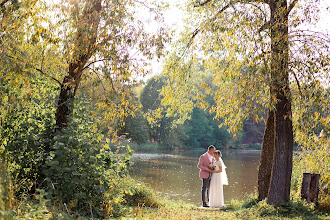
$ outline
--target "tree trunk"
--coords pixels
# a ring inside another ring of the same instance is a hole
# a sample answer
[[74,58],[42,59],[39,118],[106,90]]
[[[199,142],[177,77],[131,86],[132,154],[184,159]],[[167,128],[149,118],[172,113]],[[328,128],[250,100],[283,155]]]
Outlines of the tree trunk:
[[59,98],[58,100],[56,114],[56,121],[57,129],[61,130],[63,127],[67,127],[68,123],[68,118],[72,111],[73,107],[73,98],[74,96],[72,90],[73,79],[71,79],[70,75],[65,77],[61,85]]
[[318,205],[318,200],[319,188],[319,184],[320,174],[317,174],[313,173],[311,177],[310,192],[310,194],[311,202],[316,203],[314,204]]
[[271,63],[271,73],[273,93],[271,98],[276,99],[275,110],[275,147],[271,179],[267,202],[270,204],[277,204],[289,201],[290,197],[290,190],[292,169],[293,137],[291,105],[288,70],[289,45],[288,40],[288,10],[286,0],[270,0],[271,18],[271,54],[272,58]]
[[309,203],[313,202],[314,203],[317,205],[318,205],[318,201],[319,185],[320,174],[303,173],[303,178],[301,190],[301,198],[306,200]]
[[275,145],[274,140],[274,131],[275,133],[274,124],[274,110],[269,110],[263,138],[261,154],[260,158],[260,162],[258,174],[258,200],[260,201],[265,199],[268,195],[271,177],[273,162],[273,154]]
[[86,64],[93,54],[94,54],[98,28],[100,22],[101,0],[91,0],[93,3],[90,9],[87,3],[84,9],[83,13],[79,18],[80,20],[77,32],[76,46],[73,52],[73,57],[69,65],[68,74],[69,75],[65,76],[61,85],[60,91],[55,118],[56,120],[57,129],[60,130],[63,128],[68,126],[68,120],[72,112],[74,106],[73,99],[79,86],[80,80]]
[[301,190],[301,198],[304,199],[309,203],[311,202],[310,199],[309,193],[310,191],[311,175],[311,173],[303,173],[303,178]]

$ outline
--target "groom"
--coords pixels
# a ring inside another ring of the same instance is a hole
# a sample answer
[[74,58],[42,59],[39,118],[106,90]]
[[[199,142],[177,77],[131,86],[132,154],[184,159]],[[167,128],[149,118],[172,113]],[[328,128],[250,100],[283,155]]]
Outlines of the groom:
[[200,156],[198,164],[198,166],[197,166],[200,170],[199,176],[202,180],[202,190],[201,188],[203,207],[209,207],[206,202],[205,199],[205,193],[207,190],[208,200],[209,198],[209,192],[211,176],[212,170],[208,168],[210,164],[213,164],[213,158],[212,158],[215,151],[215,147],[212,145],[210,145],[207,152]]

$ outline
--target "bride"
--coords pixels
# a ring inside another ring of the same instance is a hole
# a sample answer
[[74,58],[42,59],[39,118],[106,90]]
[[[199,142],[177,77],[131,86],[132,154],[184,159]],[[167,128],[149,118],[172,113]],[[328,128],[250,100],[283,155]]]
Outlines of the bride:
[[228,185],[228,181],[225,169],[226,169],[226,167],[223,162],[221,158],[221,153],[218,149],[214,153],[215,161],[214,166],[215,164],[215,169],[212,175],[212,176],[210,184],[209,201],[209,206],[214,208],[215,207],[222,207],[224,206],[223,185]]

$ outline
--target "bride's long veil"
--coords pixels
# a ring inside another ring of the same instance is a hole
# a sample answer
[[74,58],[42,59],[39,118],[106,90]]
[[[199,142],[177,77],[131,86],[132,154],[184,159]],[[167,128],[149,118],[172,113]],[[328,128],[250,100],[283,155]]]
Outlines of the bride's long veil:
[[228,178],[226,172],[226,167],[221,157],[219,159],[221,163],[222,168],[222,172],[220,173],[223,186],[224,185],[228,185]]

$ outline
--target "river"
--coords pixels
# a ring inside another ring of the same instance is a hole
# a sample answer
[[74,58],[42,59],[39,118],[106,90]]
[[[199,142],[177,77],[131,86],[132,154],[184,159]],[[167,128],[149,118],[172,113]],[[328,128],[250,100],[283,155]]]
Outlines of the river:
[[[142,153],[135,153],[131,160],[133,164],[130,170],[130,176],[139,181],[147,184],[157,191],[171,199],[185,201],[197,205],[201,204],[200,192],[201,186],[201,181],[199,177],[199,170],[197,164],[202,151],[166,151],[164,152]],[[260,151],[248,150],[222,150],[222,158],[227,168],[227,172],[229,185],[224,186],[224,192],[225,204],[234,198],[238,199],[242,198],[247,194],[251,194],[256,190],[257,184],[257,171],[260,155]]]

